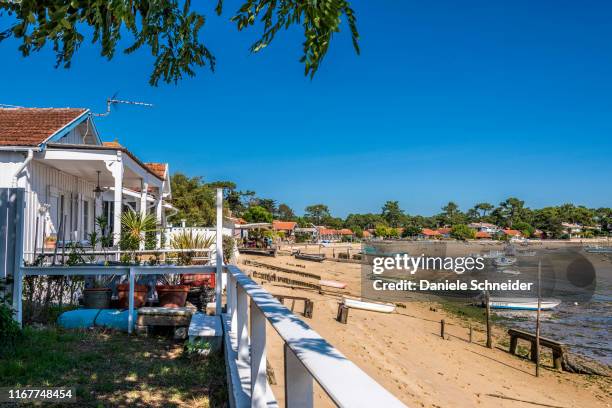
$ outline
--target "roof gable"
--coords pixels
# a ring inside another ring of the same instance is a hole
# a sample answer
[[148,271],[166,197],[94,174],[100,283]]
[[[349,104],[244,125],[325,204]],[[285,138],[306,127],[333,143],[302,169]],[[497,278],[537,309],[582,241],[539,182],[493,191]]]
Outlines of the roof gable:
[[37,146],[45,142],[50,138],[82,117],[89,110],[81,108],[0,108],[0,146]]

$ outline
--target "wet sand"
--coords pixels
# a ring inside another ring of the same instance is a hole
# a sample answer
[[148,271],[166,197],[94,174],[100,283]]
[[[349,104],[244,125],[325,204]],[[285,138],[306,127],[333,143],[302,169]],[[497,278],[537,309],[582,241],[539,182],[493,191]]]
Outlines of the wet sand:
[[[274,273],[268,269],[241,264],[243,260],[248,259],[295,270],[318,274],[324,279],[340,280],[348,283],[348,289],[337,294],[320,294],[315,291],[291,288],[268,282],[262,284],[270,293],[309,297],[315,302],[313,319],[302,318],[309,325],[383,386],[410,407],[610,407],[612,399],[612,380],[554,371],[549,365],[542,370],[539,379],[534,376],[535,367],[528,359],[510,355],[507,351],[508,347],[502,345],[505,337],[503,328],[494,328],[495,346],[492,350],[484,347],[485,337],[483,327],[476,327],[473,344],[468,341],[468,324],[459,318],[444,313],[435,302],[410,302],[393,314],[384,314],[353,309],[349,311],[348,325],[335,321],[340,293],[359,295],[361,265],[328,261],[320,263],[296,260],[292,257],[281,255],[274,258],[251,256],[240,256],[239,266],[246,272]],[[282,342],[272,327],[268,327],[268,360],[274,371],[277,384],[271,387],[282,406],[284,394]],[[315,405],[323,407],[334,405],[320,388],[315,386]],[[447,339],[440,338],[440,321],[443,317],[447,323]],[[295,301],[295,312],[302,312],[302,302]],[[316,283],[316,281],[285,274],[290,278]],[[291,306],[291,301],[287,300],[284,305]],[[307,266],[300,269],[296,264]]]

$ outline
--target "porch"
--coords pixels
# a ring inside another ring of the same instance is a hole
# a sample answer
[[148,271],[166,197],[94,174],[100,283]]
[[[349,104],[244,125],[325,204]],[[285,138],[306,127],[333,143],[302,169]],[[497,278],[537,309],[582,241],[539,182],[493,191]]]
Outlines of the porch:
[[[154,214],[158,225],[164,227],[166,220],[166,212],[173,208],[166,202],[171,194],[166,165],[155,165],[142,163],[132,154],[122,147],[89,145],[71,145],[56,143],[47,145],[45,149],[34,154],[26,169],[25,176],[20,184],[26,189],[26,205],[24,237],[24,252],[26,261],[31,261],[35,253],[41,254],[45,245],[54,247],[53,241],[79,242],[88,241],[90,232],[101,232],[96,224],[96,218],[100,216],[106,218],[113,245],[117,247],[121,234],[121,216],[124,211],[133,210],[143,215]],[[156,232],[156,248],[161,246],[161,232]]]

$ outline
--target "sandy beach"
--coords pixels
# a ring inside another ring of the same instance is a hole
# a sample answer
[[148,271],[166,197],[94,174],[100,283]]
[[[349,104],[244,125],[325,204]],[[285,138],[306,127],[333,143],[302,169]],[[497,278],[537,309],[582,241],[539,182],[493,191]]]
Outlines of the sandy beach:
[[[272,293],[307,297],[314,301],[313,319],[301,318],[361,368],[407,405],[413,407],[610,407],[612,399],[610,379],[554,371],[546,359],[540,378],[535,378],[535,366],[528,359],[509,355],[505,330],[499,326],[494,329],[494,349],[485,348],[485,333],[481,325],[474,325],[473,343],[469,342],[468,322],[443,311],[439,304],[427,301],[409,302],[392,314],[377,313],[353,309],[349,311],[348,324],[341,324],[335,320],[341,293],[359,296],[361,265],[328,261],[320,263],[296,260],[289,255],[280,255],[274,258],[241,255],[238,262],[245,272],[276,273],[266,268],[245,264],[245,259],[319,275],[324,279],[339,280],[348,283],[347,289],[336,294],[330,293],[321,294],[314,290],[291,288],[285,285],[254,279]],[[273,390],[282,406],[284,392],[282,342],[272,327],[268,327],[268,358],[276,380]],[[334,406],[321,388],[315,387],[316,406]],[[440,338],[440,319],[447,322],[446,338]],[[299,316],[303,304],[296,300],[295,310]],[[291,306],[291,300],[286,300],[284,305]]]

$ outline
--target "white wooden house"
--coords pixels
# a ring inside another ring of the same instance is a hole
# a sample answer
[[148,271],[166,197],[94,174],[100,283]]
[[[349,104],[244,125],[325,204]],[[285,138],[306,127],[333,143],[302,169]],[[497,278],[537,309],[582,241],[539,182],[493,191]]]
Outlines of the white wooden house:
[[127,207],[143,213],[155,214],[159,225],[165,226],[165,211],[173,208],[165,202],[171,197],[168,165],[158,163],[144,163],[128,150],[116,142],[103,143],[96,129],[91,112],[87,109],[57,108],[1,108],[0,113],[0,187],[23,187],[26,193],[24,248],[25,260],[31,258],[35,243],[35,232],[38,226],[37,248],[43,245],[42,238],[43,228],[47,237],[63,238],[57,237],[61,219],[65,220],[65,236],[67,240],[85,240],[94,228],[96,216],[103,215],[107,216],[115,245],[119,241],[121,214]]

